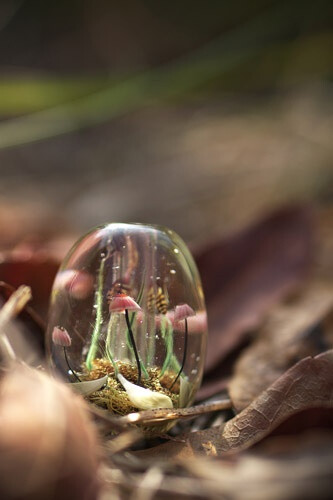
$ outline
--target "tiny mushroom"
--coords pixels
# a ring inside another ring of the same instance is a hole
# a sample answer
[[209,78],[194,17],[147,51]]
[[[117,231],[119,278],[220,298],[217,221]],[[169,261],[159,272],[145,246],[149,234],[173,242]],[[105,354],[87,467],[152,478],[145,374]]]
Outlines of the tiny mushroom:
[[67,355],[66,348],[71,346],[72,343],[71,338],[66,329],[65,329],[55,326],[52,332],[52,340],[54,344],[63,347],[64,355],[65,356],[65,360],[70,371],[78,381],[78,382],[82,382],[78,376],[74,370],[71,366]]
[[196,314],[194,310],[187,304],[181,304],[176,306],[174,316],[174,322],[176,323],[188,318],[188,317],[193,316]]
[[129,335],[130,341],[132,346],[136,361],[138,373],[137,381],[137,385],[141,385],[141,364],[133,333],[131,325],[129,318],[128,311],[136,312],[142,310],[140,306],[135,302],[135,300],[126,294],[120,293],[112,297],[109,304],[109,309],[110,313],[125,313],[125,317]]
[[55,326],[52,332],[52,340],[54,344],[64,347],[70,347],[72,342],[70,337],[66,329],[62,329],[62,328]]
[[115,313],[115,312],[119,313],[127,311],[140,311],[142,310],[140,306],[134,301],[134,299],[129,296],[125,294],[117,294],[111,298],[109,306],[109,311]]

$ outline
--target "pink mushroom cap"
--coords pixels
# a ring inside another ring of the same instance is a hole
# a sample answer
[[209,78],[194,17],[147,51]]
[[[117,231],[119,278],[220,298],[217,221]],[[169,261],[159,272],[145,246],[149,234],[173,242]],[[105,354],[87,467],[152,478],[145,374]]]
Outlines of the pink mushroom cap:
[[134,301],[134,299],[129,296],[125,294],[118,294],[111,298],[111,300],[109,306],[109,311],[112,312],[124,312],[125,310],[132,311],[140,311],[142,310],[140,306]]
[[54,344],[59,345],[63,347],[67,347],[71,346],[72,340],[71,342],[71,338],[66,330],[59,327],[54,327],[52,334],[52,340]]
[[179,322],[187,318],[196,314],[194,310],[187,304],[181,304],[176,306],[174,316],[174,323]]

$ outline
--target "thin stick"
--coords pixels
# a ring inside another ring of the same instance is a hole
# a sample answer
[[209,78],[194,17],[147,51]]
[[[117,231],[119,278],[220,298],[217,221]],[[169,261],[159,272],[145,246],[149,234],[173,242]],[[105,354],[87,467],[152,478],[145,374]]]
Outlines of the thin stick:
[[137,365],[138,372],[137,385],[141,385],[141,366],[139,357],[134,338],[129,319],[128,311],[129,310],[125,309],[125,316],[128,330],[130,339],[135,356]]
[[187,354],[188,338],[188,329],[187,318],[185,318],[185,323],[184,342],[184,346],[183,357],[181,367],[174,381],[170,387],[169,390],[171,390],[177,381],[184,368],[185,363]]
[[203,414],[232,408],[232,404],[231,399],[227,398],[225,399],[202,404],[188,408],[170,409],[159,409],[147,410],[128,414],[124,416],[118,417],[120,423],[126,424],[149,423],[169,420],[184,419],[192,418],[199,415]]
[[112,354],[111,347],[111,338],[112,328],[113,316],[111,313],[107,329],[107,334],[105,346],[106,356],[108,357],[112,364],[114,369],[114,373],[117,378],[118,372],[118,367],[116,363]]
[[65,358],[67,364],[70,370],[78,381],[81,382],[80,378],[78,376],[71,366],[68,359],[67,354],[66,348],[67,347],[63,346]]

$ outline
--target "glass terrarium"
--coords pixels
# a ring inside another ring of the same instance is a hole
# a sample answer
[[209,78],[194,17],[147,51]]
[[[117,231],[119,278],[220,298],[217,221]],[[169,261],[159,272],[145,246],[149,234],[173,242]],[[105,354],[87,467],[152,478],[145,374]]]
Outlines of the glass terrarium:
[[77,242],[66,257],[56,277],[52,293],[47,340],[47,346],[52,366],[92,402],[116,414],[124,415],[134,411],[155,408],[180,408],[190,405],[201,382],[205,352],[207,329],[206,312],[202,288],[197,268],[189,251],[180,237],[169,229],[151,225],[112,223],[95,228]]

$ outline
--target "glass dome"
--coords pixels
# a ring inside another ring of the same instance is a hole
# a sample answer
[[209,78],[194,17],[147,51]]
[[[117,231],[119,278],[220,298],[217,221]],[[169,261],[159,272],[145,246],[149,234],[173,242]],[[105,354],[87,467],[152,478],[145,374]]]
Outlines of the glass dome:
[[52,294],[47,337],[47,347],[52,367],[59,372],[94,403],[122,415],[141,409],[186,407],[192,403],[202,377],[206,343],[207,327],[205,304],[199,274],[190,252],[180,237],[169,229],[151,225],[112,223],[95,228],[77,242],[67,255],[55,279]]

